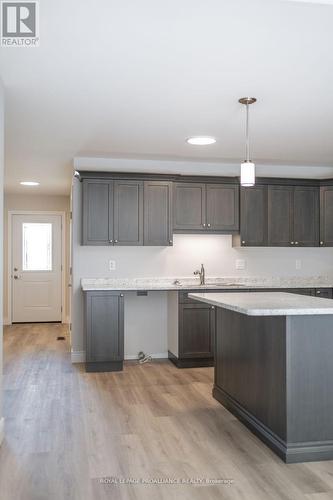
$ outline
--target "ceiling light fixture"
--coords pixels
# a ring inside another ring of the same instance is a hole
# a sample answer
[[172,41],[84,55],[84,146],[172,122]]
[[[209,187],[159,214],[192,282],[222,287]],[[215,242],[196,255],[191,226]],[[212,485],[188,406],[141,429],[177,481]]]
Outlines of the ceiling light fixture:
[[216,139],[214,137],[206,136],[196,136],[192,137],[188,137],[190,138],[186,139],[186,142],[192,145],[196,145],[200,146],[205,145],[210,145],[216,143]]
[[251,97],[244,97],[239,99],[239,102],[244,105],[246,105],[246,157],[245,161],[241,165],[241,185],[250,187],[255,185],[255,165],[250,159],[250,153],[249,130],[249,105],[255,103],[258,99]]
[[22,185],[25,186],[37,186],[41,183],[34,181],[23,181],[19,183]]

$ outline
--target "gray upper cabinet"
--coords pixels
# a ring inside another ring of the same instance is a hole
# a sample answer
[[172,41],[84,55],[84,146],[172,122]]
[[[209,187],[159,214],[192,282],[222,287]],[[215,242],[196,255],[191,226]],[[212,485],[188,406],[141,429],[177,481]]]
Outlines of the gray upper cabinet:
[[163,246],[172,245],[173,241],[172,226],[172,183],[164,181],[144,181],[144,245],[155,246]]
[[190,232],[204,230],[206,226],[206,193],[205,184],[193,183],[174,183],[174,223],[173,227],[176,231],[181,230]]
[[225,232],[239,231],[239,185],[217,184],[206,184],[206,211],[207,217],[206,226],[208,230],[211,230]]
[[267,185],[257,185],[253,187],[242,187],[240,194],[241,199],[240,204],[241,209],[240,220],[240,232],[241,246],[267,246]]
[[222,233],[231,233],[239,230],[239,186],[234,184],[224,184],[174,183],[174,231],[181,233],[192,233],[212,231]]
[[289,246],[293,245],[293,222],[292,218],[293,210],[293,187],[287,186],[268,186],[268,246]]
[[114,245],[124,245],[128,246],[135,245],[143,245],[143,181],[121,180],[116,180],[114,183]]
[[107,182],[100,180],[95,180],[83,179],[83,195],[82,212],[83,222],[82,241],[83,245],[108,245],[112,243],[113,235],[113,216],[112,212],[113,192],[113,181]]
[[318,187],[308,186],[268,186],[268,244],[271,246],[318,246],[319,242],[319,191]]
[[320,246],[333,246],[333,186],[323,186],[320,190]]
[[319,246],[319,187],[297,186],[294,188],[293,211],[293,241],[295,246]]

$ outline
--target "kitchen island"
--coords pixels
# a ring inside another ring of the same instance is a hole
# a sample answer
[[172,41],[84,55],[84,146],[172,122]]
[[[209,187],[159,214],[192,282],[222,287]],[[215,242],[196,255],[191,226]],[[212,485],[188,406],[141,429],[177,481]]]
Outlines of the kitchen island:
[[257,292],[237,293],[189,293],[190,298],[212,305],[216,308],[215,365],[213,396],[244,423],[264,442],[287,463],[333,459],[333,305],[332,300],[277,292],[273,293]]

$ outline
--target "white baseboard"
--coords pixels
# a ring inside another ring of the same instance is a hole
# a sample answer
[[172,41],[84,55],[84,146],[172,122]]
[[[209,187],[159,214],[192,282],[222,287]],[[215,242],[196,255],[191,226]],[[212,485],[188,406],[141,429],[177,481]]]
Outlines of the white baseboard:
[[[72,349],[71,354],[71,361],[73,364],[76,363],[84,363],[85,361],[85,351],[73,351]],[[151,354],[152,358],[155,359],[167,359],[168,357],[168,352],[165,352],[161,353],[157,353]],[[138,355],[125,355],[124,359],[127,360],[134,360],[138,359]]]
[[1,418],[0,421],[0,446],[4,438],[4,418]]
[[10,325],[11,323],[8,317],[4,317],[3,320],[3,325]]
[[[158,353],[150,354],[153,359],[167,359],[168,357],[168,352],[163,352],[165,353]],[[127,360],[134,360],[138,359],[137,353],[136,355],[125,355],[124,359]]]
[[85,351],[73,351],[72,349],[71,354],[71,361],[73,364],[78,363],[84,363],[86,358]]
[[63,324],[69,324],[70,322],[69,316],[66,316],[63,321]]

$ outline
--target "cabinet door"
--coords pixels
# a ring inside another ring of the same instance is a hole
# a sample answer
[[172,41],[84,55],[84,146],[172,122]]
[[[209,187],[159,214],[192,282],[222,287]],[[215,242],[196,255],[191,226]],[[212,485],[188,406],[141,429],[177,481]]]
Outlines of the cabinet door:
[[333,186],[323,186],[320,190],[320,246],[333,246]]
[[229,233],[235,231],[239,231],[239,186],[224,184],[206,184],[206,191],[207,217],[206,225],[207,229]]
[[240,223],[241,245],[244,246],[267,246],[267,186],[263,185],[259,185],[252,187],[241,187],[240,204]]
[[319,297],[332,299],[333,297],[333,292],[331,288],[317,288],[315,291],[315,296]]
[[268,186],[268,246],[289,246],[293,245],[293,187],[283,186]]
[[93,180],[83,179],[82,204],[82,215],[83,219],[82,232],[82,245],[107,245],[112,244],[113,236],[113,216],[112,212],[113,182],[100,180]]
[[215,329],[215,308],[205,304],[180,304],[179,345],[179,358],[212,358],[214,354],[213,352]]
[[151,246],[163,246],[172,245],[173,240],[172,235],[172,186],[170,182],[158,181],[146,181],[144,184],[144,245]]
[[85,292],[85,302],[86,346],[86,363],[103,363],[103,367],[107,363],[111,364],[115,362],[122,362],[124,357],[124,301],[123,294],[118,292],[104,291]]
[[135,245],[143,245],[143,181],[118,180],[114,182],[114,245],[124,245],[128,246]]
[[293,213],[293,240],[295,246],[319,246],[319,188],[315,187],[306,187],[298,186],[294,188]]
[[195,232],[205,230],[206,226],[206,193],[205,184],[193,183],[176,183],[174,186],[174,230],[180,232]]

